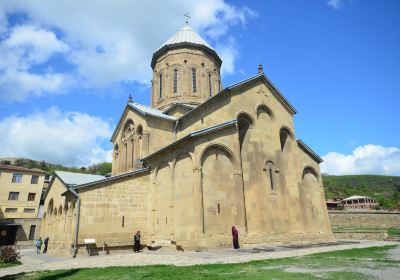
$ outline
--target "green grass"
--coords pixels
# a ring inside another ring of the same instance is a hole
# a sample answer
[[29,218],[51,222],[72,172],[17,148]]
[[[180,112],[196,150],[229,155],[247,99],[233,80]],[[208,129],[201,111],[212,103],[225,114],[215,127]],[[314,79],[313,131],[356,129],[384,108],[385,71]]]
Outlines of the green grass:
[[19,265],[21,264],[20,262],[14,263],[8,263],[0,262],[0,269],[3,268],[5,268]]
[[129,279],[218,279],[306,279],[375,279],[368,274],[369,271],[378,269],[383,271],[386,269],[396,269],[400,272],[400,261],[390,260],[387,257],[388,250],[396,248],[396,246],[387,246],[383,247],[377,247],[336,251],[305,256],[270,260],[256,261],[238,264],[222,264],[200,265],[181,267],[168,265],[164,265],[129,267],[117,267],[48,271],[35,273],[23,274],[5,277],[4,279],[39,279],[43,280],[60,279],[111,279],[116,279],[120,280]]
[[389,236],[391,236],[400,235],[400,229],[398,228],[391,228],[387,229],[387,232]]

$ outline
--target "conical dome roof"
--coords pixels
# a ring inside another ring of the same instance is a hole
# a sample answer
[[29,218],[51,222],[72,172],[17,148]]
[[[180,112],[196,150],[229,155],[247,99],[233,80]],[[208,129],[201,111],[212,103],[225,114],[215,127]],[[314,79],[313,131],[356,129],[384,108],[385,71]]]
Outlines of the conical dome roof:
[[165,46],[167,45],[171,45],[183,43],[188,43],[200,45],[204,45],[206,47],[210,49],[213,49],[205,40],[188,25],[185,25],[181,30],[177,32],[163,44],[160,48],[160,49]]
[[151,63],[151,67],[154,69],[155,64],[158,58],[168,51],[168,50],[180,48],[198,48],[203,50],[211,55],[215,58],[220,66],[222,62],[218,55],[212,47],[196,32],[187,24],[181,29],[177,32],[171,37],[163,44],[161,46],[153,55]]

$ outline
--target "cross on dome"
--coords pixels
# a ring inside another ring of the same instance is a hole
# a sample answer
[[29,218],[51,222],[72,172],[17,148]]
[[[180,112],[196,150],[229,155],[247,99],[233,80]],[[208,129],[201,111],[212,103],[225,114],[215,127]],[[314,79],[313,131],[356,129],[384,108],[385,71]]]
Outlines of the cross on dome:
[[190,17],[188,13],[185,13],[184,15],[185,19],[185,23],[188,24],[189,24],[189,21]]

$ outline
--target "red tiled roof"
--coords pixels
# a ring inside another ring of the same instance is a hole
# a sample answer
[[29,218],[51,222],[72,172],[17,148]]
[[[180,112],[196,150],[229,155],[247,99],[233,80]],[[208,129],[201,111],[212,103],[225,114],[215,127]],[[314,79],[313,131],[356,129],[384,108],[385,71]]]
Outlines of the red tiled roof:
[[42,170],[34,168],[35,169],[31,169],[17,166],[5,164],[0,163],[0,170],[11,171],[29,172],[32,173],[40,173],[45,174],[46,172]]

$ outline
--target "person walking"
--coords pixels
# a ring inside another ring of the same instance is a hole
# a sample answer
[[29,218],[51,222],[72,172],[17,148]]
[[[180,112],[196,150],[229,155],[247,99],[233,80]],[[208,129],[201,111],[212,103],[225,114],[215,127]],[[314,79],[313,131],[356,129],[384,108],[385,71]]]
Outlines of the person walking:
[[240,248],[239,245],[239,233],[235,226],[232,226],[232,233],[233,243],[233,247],[234,249],[238,249]]
[[43,244],[44,242],[44,248],[43,253],[45,254],[47,251],[49,239],[49,237],[47,237],[45,238]]
[[141,236],[140,235],[140,231],[138,230],[134,236],[134,252],[137,253],[140,251],[140,240]]
[[42,240],[40,236],[38,240],[37,239],[35,246],[36,244],[37,254],[40,254],[42,244]]

